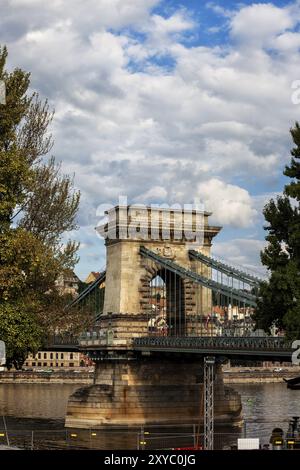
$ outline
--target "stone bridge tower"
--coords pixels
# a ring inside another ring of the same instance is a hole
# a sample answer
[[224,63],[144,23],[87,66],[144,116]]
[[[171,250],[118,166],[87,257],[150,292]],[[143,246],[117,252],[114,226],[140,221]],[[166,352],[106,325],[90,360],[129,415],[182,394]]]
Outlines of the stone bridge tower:
[[[139,252],[144,247],[184,268],[210,277],[210,268],[199,265],[189,258],[189,249],[199,250],[206,255],[210,254],[212,239],[220,232],[220,227],[210,226],[208,222],[209,213],[195,210],[169,209],[142,207],[118,206],[107,212],[107,223],[100,228],[105,240],[107,255],[104,308],[99,322],[100,334],[96,341],[87,341],[85,349],[96,362],[94,385],[77,390],[69,399],[65,426],[88,428],[106,424],[112,425],[179,424],[198,424],[202,389],[202,359],[190,356],[160,354],[144,355],[132,349],[132,338],[147,335],[152,307],[149,300],[152,279],[159,275],[165,284],[167,320],[170,327],[169,333],[176,335],[198,335],[194,328],[192,320],[199,312],[206,314],[211,307],[211,291],[202,286],[196,290],[190,280],[179,280],[167,271],[162,271],[156,262],[149,263]],[[236,423],[240,422],[241,403],[238,394],[224,389],[221,373],[218,366],[215,393],[216,402],[215,411],[217,420]]]
[[221,228],[208,226],[208,217],[210,213],[193,210],[187,211],[172,209],[125,207],[119,206],[108,212],[109,223],[101,229],[106,237],[107,256],[106,279],[107,292],[105,296],[104,313],[113,312],[125,312],[137,314],[142,313],[146,308],[141,295],[147,287],[147,281],[155,274],[148,271],[144,261],[139,252],[140,247],[144,246],[168,259],[174,260],[175,262],[188,269],[194,268],[193,263],[189,258],[188,249],[193,246],[193,249],[199,249],[208,256],[210,252],[212,238],[218,234]]
[[[212,238],[219,233],[221,227],[209,226],[208,219],[210,213],[197,210],[169,209],[146,207],[138,207],[118,206],[107,212],[108,218],[108,223],[101,227],[101,233],[105,236],[107,252],[106,285],[103,322],[108,314],[111,327],[115,326],[114,335],[114,343],[119,345],[139,334],[145,334],[145,328],[151,315],[150,290],[151,281],[158,275],[162,278],[165,285],[168,320],[172,327],[171,331],[176,335],[199,334],[193,328],[191,319],[197,315],[206,315],[211,313],[211,291],[203,287],[195,287],[192,282],[187,279],[181,280],[170,273],[161,270],[159,266],[154,263],[150,264],[140,255],[140,247],[144,246],[160,256],[173,261],[186,269],[200,272],[210,278],[210,269],[190,259],[189,254],[189,248],[199,250],[206,255],[210,254]],[[122,325],[127,330],[121,333]]]

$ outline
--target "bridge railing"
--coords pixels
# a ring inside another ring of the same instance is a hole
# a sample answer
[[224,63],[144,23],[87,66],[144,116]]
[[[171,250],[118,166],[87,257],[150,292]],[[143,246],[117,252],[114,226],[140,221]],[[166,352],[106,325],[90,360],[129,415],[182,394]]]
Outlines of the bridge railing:
[[232,349],[256,351],[254,350],[276,351],[281,350],[290,351],[292,346],[291,341],[290,341],[283,337],[236,337],[217,336],[213,337],[153,337],[135,338],[133,341],[133,347],[136,348],[145,347],[143,348],[154,347],[189,349],[232,350]]
[[63,334],[49,335],[45,343],[45,347],[49,348],[57,346],[72,346],[74,347],[79,345],[79,335],[69,334],[65,333],[61,333]]
[[255,333],[251,333],[245,330],[243,335],[238,336],[226,331],[222,334],[208,335],[210,334],[183,336],[175,336],[169,335],[163,330],[156,332],[150,331],[146,325],[143,331],[140,330],[120,331],[112,329],[95,328],[80,335],[64,334],[49,336],[47,344],[47,349],[63,348],[64,347],[84,349],[94,348],[105,349],[108,347],[137,349],[142,348],[146,349],[149,348],[207,349],[214,350],[220,349],[225,350],[231,350],[235,349],[252,351],[257,350],[275,351],[292,350],[292,341],[288,340],[283,336],[254,336]]

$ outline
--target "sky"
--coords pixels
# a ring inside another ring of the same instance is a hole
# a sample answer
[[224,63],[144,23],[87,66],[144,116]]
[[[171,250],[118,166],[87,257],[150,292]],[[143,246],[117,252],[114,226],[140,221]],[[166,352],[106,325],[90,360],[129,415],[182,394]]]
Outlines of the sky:
[[259,254],[265,243],[262,210],[267,201],[281,192],[286,181],[281,172],[289,161],[292,144],[289,130],[300,117],[300,104],[294,103],[292,83],[300,79],[300,1],[279,1],[266,2],[147,0],[51,0],[0,0],[0,45],[7,45],[9,52],[8,68],[20,67],[31,72],[31,88],[47,99],[56,112],[52,127],[55,145],[52,151],[66,173],[75,174],[75,185],[82,193],[78,220],[79,230],[67,235],[81,242],[80,259],[75,271],[83,280],[90,271],[97,271],[105,267],[105,247],[95,230],[99,217],[96,209],[102,204],[116,204],[120,195],[127,196],[129,203],[192,203],[197,197],[212,213],[211,222],[224,228],[214,241],[213,255],[261,272]]

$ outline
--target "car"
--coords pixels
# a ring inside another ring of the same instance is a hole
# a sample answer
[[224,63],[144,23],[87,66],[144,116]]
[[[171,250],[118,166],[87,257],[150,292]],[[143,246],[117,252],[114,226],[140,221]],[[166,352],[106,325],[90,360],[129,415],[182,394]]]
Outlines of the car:
[[273,372],[281,372],[284,370],[282,368],[278,367],[279,368],[275,368],[274,367]]

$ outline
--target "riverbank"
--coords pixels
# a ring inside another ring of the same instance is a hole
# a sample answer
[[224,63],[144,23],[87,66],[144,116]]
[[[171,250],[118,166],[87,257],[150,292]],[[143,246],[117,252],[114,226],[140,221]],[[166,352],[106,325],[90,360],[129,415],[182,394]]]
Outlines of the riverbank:
[[286,367],[279,370],[281,368],[265,369],[267,368],[255,369],[248,368],[246,369],[236,368],[232,368],[228,370],[223,370],[224,383],[226,384],[269,383],[282,383],[284,378],[289,379],[300,375],[300,367]]
[[35,383],[46,384],[85,384],[89,385],[93,383],[94,373],[87,371],[58,371],[48,372],[26,371],[6,371],[4,372],[0,372],[0,384],[20,383],[27,384]]
[[[70,384],[89,385],[93,384],[94,373],[90,371],[63,371],[59,370],[57,371],[49,372],[27,371],[10,371],[0,372],[0,384],[20,383],[27,384],[37,383],[42,384]],[[284,378],[290,378],[300,376],[300,367],[287,367],[281,370],[275,368],[271,369],[262,368],[258,369],[250,368],[244,369],[233,367],[232,368],[223,370],[224,384],[231,384],[264,383],[282,383]]]

